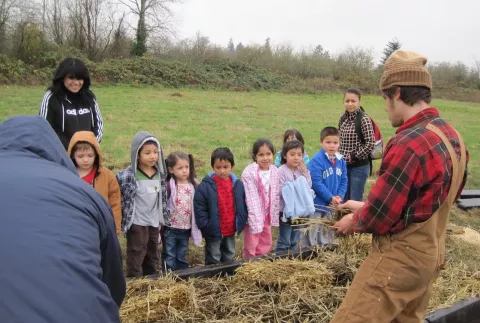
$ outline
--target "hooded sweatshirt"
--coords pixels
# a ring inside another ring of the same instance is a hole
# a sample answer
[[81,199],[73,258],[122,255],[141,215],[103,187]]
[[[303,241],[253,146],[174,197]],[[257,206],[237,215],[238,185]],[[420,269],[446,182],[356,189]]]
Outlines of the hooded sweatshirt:
[[2,322],[71,323],[100,322],[119,322],[119,308],[125,295],[125,280],[123,276],[121,252],[110,207],[96,191],[79,177],[75,167],[58,138],[48,123],[40,117],[24,116],[11,118],[0,125],[0,176],[2,184],[0,188],[1,221],[0,232],[0,317]]
[[158,203],[159,219],[159,225],[164,225],[167,214],[167,192],[165,179],[166,177],[166,168],[164,155],[159,140],[151,134],[145,131],[139,131],[134,137],[131,144],[131,165],[117,174],[117,179],[120,187],[121,195],[122,219],[122,231],[126,233],[133,223],[135,214],[135,199],[137,191],[136,177],[135,176],[138,165],[138,154],[142,146],[148,141],[152,141],[156,142],[159,149],[159,157],[156,164],[156,168],[159,174],[159,178],[160,188],[158,194],[160,203]]
[[68,154],[75,164],[72,152],[75,145],[80,142],[86,142],[93,146],[96,153],[96,173],[94,176],[93,186],[96,190],[108,203],[112,209],[116,228],[117,236],[121,231],[121,222],[122,218],[121,207],[121,200],[120,189],[114,173],[110,170],[102,166],[103,159],[99,144],[93,132],[87,131],[79,131],[74,134],[70,142],[68,149]]

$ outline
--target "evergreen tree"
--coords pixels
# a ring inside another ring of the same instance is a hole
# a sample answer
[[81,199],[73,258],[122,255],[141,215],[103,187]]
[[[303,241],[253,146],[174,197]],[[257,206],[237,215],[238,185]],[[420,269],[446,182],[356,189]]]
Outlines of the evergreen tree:
[[322,45],[318,45],[314,48],[313,53],[316,55],[320,56],[322,55],[324,50]]
[[271,40],[269,36],[265,41],[264,48],[265,52],[270,55],[272,54],[271,46],[270,44],[270,40]]
[[235,46],[231,37],[227,46],[228,51],[233,53],[234,51],[235,53]]
[[386,64],[385,63],[392,53],[401,48],[401,44],[396,37],[393,40],[389,42],[383,52],[382,64]]

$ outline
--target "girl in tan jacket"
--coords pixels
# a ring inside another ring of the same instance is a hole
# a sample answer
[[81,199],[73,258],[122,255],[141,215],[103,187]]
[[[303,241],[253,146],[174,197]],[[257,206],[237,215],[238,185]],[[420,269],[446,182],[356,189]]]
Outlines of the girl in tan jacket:
[[79,131],[74,134],[69,144],[68,153],[77,169],[80,177],[90,185],[94,187],[97,192],[108,202],[113,212],[117,235],[121,232],[121,222],[122,218],[121,207],[121,198],[119,186],[116,177],[112,171],[102,166],[102,156],[99,144],[93,132],[87,131]]

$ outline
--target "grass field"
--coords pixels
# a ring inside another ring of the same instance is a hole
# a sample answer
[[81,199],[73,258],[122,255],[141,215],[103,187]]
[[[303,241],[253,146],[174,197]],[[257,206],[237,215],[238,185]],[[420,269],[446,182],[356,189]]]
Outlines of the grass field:
[[[227,146],[233,151],[236,161],[235,173],[239,176],[246,165],[251,162],[249,151],[255,139],[262,137],[270,137],[278,149],[281,145],[282,135],[287,128],[296,127],[305,137],[307,153],[312,157],[319,148],[319,130],[328,125],[337,126],[339,118],[343,112],[342,94],[312,95],[297,95],[266,92],[229,92],[163,89],[159,88],[142,88],[127,86],[113,86],[94,89],[104,118],[104,136],[101,146],[107,165],[117,171],[129,164],[131,139],[138,130],[146,130],[157,136],[161,142],[166,154],[175,150],[181,150],[192,154],[197,161],[198,175],[200,179],[210,170],[210,154],[213,149],[220,146]],[[442,116],[462,134],[470,151],[469,176],[466,188],[480,188],[480,104],[442,100],[434,100],[433,105],[439,109]],[[0,121],[15,115],[38,114],[39,108],[45,89],[41,87],[0,86]],[[366,111],[378,124],[385,139],[390,139],[394,133],[385,112],[383,99],[378,96],[365,96],[362,100],[362,104]],[[480,211],[465,213],[455,209],[452,216],[454,222],[480,229]]]

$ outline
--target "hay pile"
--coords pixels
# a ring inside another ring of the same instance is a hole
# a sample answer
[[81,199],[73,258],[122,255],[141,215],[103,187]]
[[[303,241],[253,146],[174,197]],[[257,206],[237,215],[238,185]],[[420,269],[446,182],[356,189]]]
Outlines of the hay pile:
[[332,281],[332,274],[325,265],[314,261],[299,261],[288,259],[280,259],[275,261],[262,260],[260,261],[247,263],[238,269],[233,279],[233,283],[240,286],[247,285],[253,285],[261,287],[268,291],[295,290],[324,288],[330,286]]
[[128,318],[123,322],[127,322],[152,321],[150,322],[160,321],[179,314],[181,319],[181,313],[188,311],[195,307],[195,288],[190,284],[178,283],[171,277],[162,277],[153,283],[148,279],[137,280],[129,282],[125,301],[122,305],[121,312],[122,317]]
[[[184,281],[175,281],[173,277],[163,277],[156,280],[141,280],[129,282],[128,286],[127,297],[121,309],[121,318],[123,323],[138,322],[233,322],[237,323],[250,322],[329,322],[344,297],[348,285],[363,260],[370,251],[370,238],[367,234],[339,239],[339,248],[334,252],[325,252],[319,249],[317,258],[306,260],[291,260],[261,261],[247,263],[237,270],[236,275],[228,278],[201,278]],[[455,237],[448,237],[448,268],[443,271],[435,284],[429,310],[451,305],[459,300],[477,295],[480,291],[480,261],[479,246]]]

